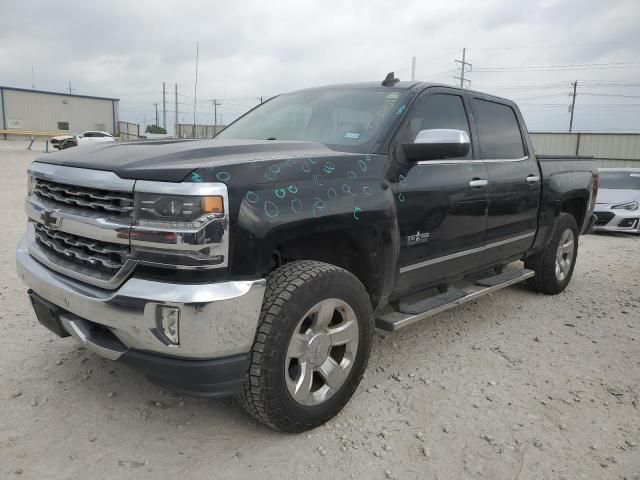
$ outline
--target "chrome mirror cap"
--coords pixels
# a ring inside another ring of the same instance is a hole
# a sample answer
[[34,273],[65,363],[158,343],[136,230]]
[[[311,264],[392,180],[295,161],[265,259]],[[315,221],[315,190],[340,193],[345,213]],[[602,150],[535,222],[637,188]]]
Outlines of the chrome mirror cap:
[[428,144],[466,144],[470,145],[470,139],[468,133],[462,130],[454,129],[428,129],[419,131],[413,143]]
[[402,145],[406,159],[410,161],[425,161],[454,158],[465,158],[469,153],[471,145],[468,133],[464,131],[455,129],[427,129],[419,131],[413,143],[406,143]]

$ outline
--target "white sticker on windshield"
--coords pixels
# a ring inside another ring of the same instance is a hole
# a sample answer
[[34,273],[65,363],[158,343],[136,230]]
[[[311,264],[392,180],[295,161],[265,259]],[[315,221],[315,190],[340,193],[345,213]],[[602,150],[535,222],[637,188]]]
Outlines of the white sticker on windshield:
[[358,139],[360,135],[360,133],[348,132],[344,135],[345,138]]

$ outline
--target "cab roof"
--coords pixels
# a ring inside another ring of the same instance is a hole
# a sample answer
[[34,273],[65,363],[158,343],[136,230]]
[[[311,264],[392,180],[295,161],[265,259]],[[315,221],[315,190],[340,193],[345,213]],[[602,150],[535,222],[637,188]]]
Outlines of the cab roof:
[[392,86],[384,86],[379,82],[360,82],[336,84],[320,86],[299,90],[300,91],[310,91],[326,89],[371,89],[408,90],[421,91],[427,88],[434,87],[442,87],[463,92],[477,95],[487,99],[494,99],[506,102],[515,103],[510,99],[470,89],[465,89],[458,87],[439,83],[416,81],[398,81]]

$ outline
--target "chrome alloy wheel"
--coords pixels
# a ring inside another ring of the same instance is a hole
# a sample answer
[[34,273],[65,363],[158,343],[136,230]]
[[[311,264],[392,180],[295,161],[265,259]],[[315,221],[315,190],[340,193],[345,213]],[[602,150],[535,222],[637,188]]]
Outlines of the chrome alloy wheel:
[[285,378],[288,391],[295,401],[306,406],[318,405],[328,400],[339,390],[346,380],[354,362],[357,352],[359,332],[357,318],[352,308],[342,300],[332,298],[321,301],[311,308],[302,318],[296,327],[288,345],[285,361]]
[[572,265],[574,254],[574,235],[571,229],[566,229],[563,233],[561,237],[556,255],[555,272],[557,278],[560,282],[564,281],[570,270]]

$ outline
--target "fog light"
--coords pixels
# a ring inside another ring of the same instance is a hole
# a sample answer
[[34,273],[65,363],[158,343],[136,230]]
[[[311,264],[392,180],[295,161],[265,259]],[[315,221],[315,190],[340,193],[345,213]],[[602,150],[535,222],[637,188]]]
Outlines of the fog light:
[[631,228],[635,227],[637,220],[636,218],[626,218],[619,222],[618,226],[620,227],[627,228]]
[[166,338],[170,344],[179,345],[179,324],[180,310],[178,307],[158,305],[156,312],[156,319],[158,327]]

